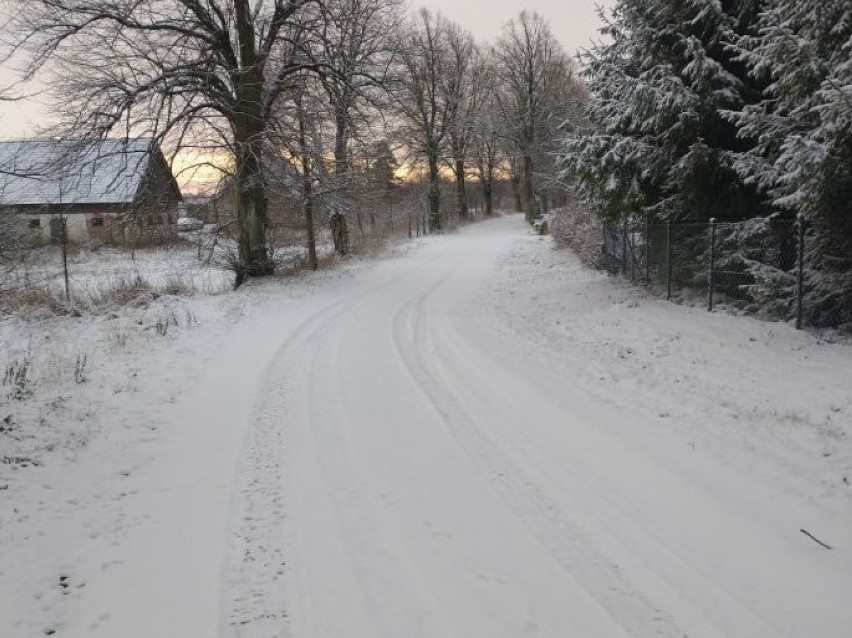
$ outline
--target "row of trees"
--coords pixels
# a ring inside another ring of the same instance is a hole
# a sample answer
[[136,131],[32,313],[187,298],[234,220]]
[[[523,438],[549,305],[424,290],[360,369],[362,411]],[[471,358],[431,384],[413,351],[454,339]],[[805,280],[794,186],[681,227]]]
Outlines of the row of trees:
[[404,137],[413,141],[412,149],[424,159],[428,167],[430,226],[440,230],[438,187],[442,157],[447,157],[455,180],[460,216],[467,217],[466,177],[472,165],[483,187],[486,211],[491,213],[494,182],[498,175],[507,172],[512,182],[517,208],[524,210],[529,221],[539,213],[542,197],[555,179],[554,154],[561,127],[578,116],[584,91],[574,75],[572,62],[554,37],[547,23],[539,15],[524,11],[507,25],[495,46],[483,47],[476,44],[471,34],[437,14],[422,10],[415,26],[398,45],[402,68],[400,88],[396,103],[407,129]]
[[519,205],[534,218],[556,173],[553,155],[558,129],[575,115],[583,95],[568,58],[541,17],[525,11],[507,25],[497,44],[480,45],[468,31],[439,14],[424,10],[412,16],[401,0],[5,0],[13,19],[7,30],[10,59],[25,59],[22,77],[43,77],[52,91],[59,124],[50,133],[85,144],[111,136],[151,135],[174,154],[189,153],[201,160],[182,170],[197,170],[213,164],[227,173],[235,195],[238,232],[237,281],[272,273],[267,227],[270,167],[284,162],[297,173],[312,266],[316,267],[314,204],[320,202],[328,209],[337,251],[346,254],[356,185],[411,178],[423,166],[428,184],[429,227],[436,231],[442,228],[441,180],[452,175],[459,217],[466,218],[470,207],[467,181],[473,176],[481,183],[487,212],[492,212],[495,182],[509,176]]
[[563,148],[564,170],[584,202],[603,219],[612,220],[638,214],[659,221],[707,220],[711,217],[733,221],[760,216],[805,214],[812,223],[808,259],[809,288],[817,298],[808,305],[827,309],[825,313],[852,320],[852,61],[852,14],[847,0],[729,0],[718,2],[667,0],[619,0],[611,14],[605,15],[604,40],[584,55],[585,72],[592,96],[586,125],[573,129]]

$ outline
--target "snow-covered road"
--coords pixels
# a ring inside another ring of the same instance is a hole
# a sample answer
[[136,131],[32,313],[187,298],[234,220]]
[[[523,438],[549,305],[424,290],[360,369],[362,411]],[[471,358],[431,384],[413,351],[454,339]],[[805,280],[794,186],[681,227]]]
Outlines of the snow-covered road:
[[[852,351],[783,326],[668,304],[581,267],[569,253],[552,250],[549,240],[530,236],[520,216],[507,216],[407,246],[388,258],[286,283],[267,282],[218,299],[191,301],[202,326],[136,355],[132,377],[138,393],[111,394],[115,420],[82,451],[12,474],[1,497],[15,510],[0,526],[0,635],[125,638],[428,638],[611,637],[849,638],[852,621],[852,490],[849,485]],[[116,365],[111,380],[72,387],[96,395],[121,381]],[[799,531],[806,529],[835,548],[827,551]]]
[[[287,340],[270,371],[243,474],[238,539],[231,557],[231,636],[355,637],[684,636],[847,636],[852,623],[849,517],[834,517],[706,458],[696,459],[673,441],[651,436],[659,431],[626,406],[607,406],[574,388],[558,353],[532,350],[491,321],[482,290],[502,254],[522,229],[516,217],[480,225],[421,250],[391,276],[326,308]],[[832,552],[821,549],[798,532],[803,520],[845,545]]]

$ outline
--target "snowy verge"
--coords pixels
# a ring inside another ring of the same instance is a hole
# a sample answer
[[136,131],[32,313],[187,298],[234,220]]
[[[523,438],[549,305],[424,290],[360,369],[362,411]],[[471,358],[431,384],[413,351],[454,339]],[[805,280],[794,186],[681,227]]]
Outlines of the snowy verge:
[[[354,258],[338,269],[252,282],[235,292],[159,297],[102,313],[80,316],[6,317],[0,321],[0,374],[9,373],[0,390],[0,635],[24,638],[54,634],[65,636],[160,635],[165,626],[174,635],[216,635],[219,619],[218,593],[226,552],[233,483],[251,413],[265,372],[290,332],[351,289],[372,262]],[[391,257],[416,249],[420,241],[392,249]],[[168,568],[178,560],[183,568],[176,573]]]
[[824,506],[848,511],[852,494],[852,396],[852,348],[840,339],[797,331],[789,325],[669,303],[619,279],[585,268],[570,250],[555,248],[551,238],[522,237],[501,257],[499,270],[477,301],[484,315],[497,319],[500,328],[521,335],[531,349],[558,353],[565,383],[609,404],[642,414],[660,430],[646,436],[676,437],[686,454],[708,454],[784,489],[794,489],[807,499],[818,499]]

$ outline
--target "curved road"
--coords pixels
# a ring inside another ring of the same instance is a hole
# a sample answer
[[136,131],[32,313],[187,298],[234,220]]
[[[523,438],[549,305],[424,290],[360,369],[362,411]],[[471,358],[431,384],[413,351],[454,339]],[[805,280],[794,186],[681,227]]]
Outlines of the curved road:
[[234,539],[223,602],[223,633],[230,636],[316,638],[517,638],[523,636],[598,638],[621,636],[842,637],[852,628],[849,561],[802,541],[795,524],[811,514],[808,505],[706,461],[694,461],[670,444],[647,436],[642,419],[627,408],[600,405],[572,388],[556,354],[532,353],[475,302],[503,250],[523,232],[522,222],[513,217],[487,222],[427,244],[379,276],[372,276],[305,320],[274,355],[244,453],[234,516]]

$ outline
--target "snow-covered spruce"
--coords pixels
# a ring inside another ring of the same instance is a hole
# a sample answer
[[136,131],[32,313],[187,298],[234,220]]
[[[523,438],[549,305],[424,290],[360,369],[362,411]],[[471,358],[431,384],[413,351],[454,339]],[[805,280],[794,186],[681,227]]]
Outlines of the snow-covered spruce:
[[756,85],[729,47],[740,35],[749,32],[755,19],[754,3],[747,0],[732,3],[620,0],[608,17],[602,11],[604,39],[582,57],[592,97],[588,112],[590,128],[569,133],[563,149],[563,167],[584,202],[603,218],[614,219],[635,213],[650,214],[657,219],[739,219],[757,213],[757,188],[739,178],[734,169],[739,156],[749,145],[739,138],[734,124],[724,117],[724,111],[740,109],[759,96]]
[[767,0],[758,18],[754,34],[744,34],[735,41],[738,59],[747,64],[753,79],[765,87],[762,100],[729,115],[739,128],[741,137],[757,142],[752,151],[737,158],[737,170],[747,180],[759,186],[780,210],[805,214],[811,223],[806,249],[806,308],[809,322],[814,325],[840,325],[852,322],[852,143],[852,6],[842,0]]

